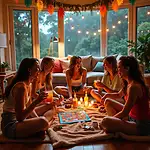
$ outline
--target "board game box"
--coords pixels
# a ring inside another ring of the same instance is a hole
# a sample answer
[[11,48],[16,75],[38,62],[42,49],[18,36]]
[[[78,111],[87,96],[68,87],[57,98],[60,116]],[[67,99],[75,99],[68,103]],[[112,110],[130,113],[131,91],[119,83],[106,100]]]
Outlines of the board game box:
[[61,112],[58,114],[60,122],[60,124],[70,124],[80,122],[86,122],[91,121],[91,120],[87,113],[83,110],[75,110],[77,111],[65,112]]

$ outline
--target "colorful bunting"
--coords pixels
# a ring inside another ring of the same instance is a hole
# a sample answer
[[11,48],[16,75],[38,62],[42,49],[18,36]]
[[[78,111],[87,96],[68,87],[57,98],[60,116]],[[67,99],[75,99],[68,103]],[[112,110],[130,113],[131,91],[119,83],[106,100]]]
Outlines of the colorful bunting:
[[136,0],[129,0],[129,1],[133,6]]
[[58,10],[58,17],[63,18],[64,16],[64,8],[62,7],[61,6]]
[[54,12],[54,6],[51,4],[49,4],[48,7],[48,11],[50,14],[51,16]]
[[43,1],[41,0],[37,0],[37,7],[38,11],[44,10],[43,9]]
[[31,3],[32,5],[32,0],[26,0],[24,1],[26,6],[29,7],[30,7]]
[[114,0],[112,4],[112,8],[116,13],[118,10],[118,4],[117,0]]
[[101,5],[103,6],[100,6],[100,12],[102,17],[104,17],[107,11],[107,9],[105,5]]

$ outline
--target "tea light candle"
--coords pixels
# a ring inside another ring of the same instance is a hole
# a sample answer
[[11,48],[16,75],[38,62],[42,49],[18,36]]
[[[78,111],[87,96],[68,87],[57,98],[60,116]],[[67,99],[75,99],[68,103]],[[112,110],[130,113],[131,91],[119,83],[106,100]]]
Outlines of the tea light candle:
[[78,105],[81,105],[81,101],[78,101]]
[[84,104],[86,108],[88,105],[88,101],[84,101],[86,102]]
[[92,106],[94,103],[93,99],[91,102]]
[[80,102],[83,103],[83,99],[84,98],[80,97]]
[[93,104],[89,103],[89,107],[93,106],[91,105]]

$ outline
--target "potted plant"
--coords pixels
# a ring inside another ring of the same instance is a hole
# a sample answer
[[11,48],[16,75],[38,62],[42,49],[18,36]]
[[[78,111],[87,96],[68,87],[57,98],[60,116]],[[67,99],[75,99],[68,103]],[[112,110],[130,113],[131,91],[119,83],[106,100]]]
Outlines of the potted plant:
[[0,64],[0,72],[4,72],[8,69],[10,69],[10,67],[8,63],[9,62],[4,62]]
[[129,41],[127,42],[129,43],[128,47],[130,47],[130,52],[134,53],[135,56],[138,60],[140,64],[144,65],[145,69],[145,72],[149,72],[150,70],[150,33],[149,33],[145,35],[141,35],[137,38],[137,42]]

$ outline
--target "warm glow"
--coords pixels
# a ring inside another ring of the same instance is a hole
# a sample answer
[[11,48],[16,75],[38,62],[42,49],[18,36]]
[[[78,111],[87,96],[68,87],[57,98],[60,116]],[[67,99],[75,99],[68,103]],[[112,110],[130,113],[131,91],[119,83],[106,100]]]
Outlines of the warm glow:
[[147,12],[148,15],[150,15],[150,12]]
[[69,19],[72,20],[73,20],[71,16]]
[[118,21],[118,24],[121,24],[121,21]]
[[109,29],[106,29],[107,32],[109,32]]
[[82,103],[83,102],[83,98],[81,96],[80,98],[80,102]]
[[99,32],[101,32],[100,28],[98,31]]
[[128,18],[127,14],[125,17],[126,18]]
[[91,104],[94,104],[94,101],[92,99]]
[[113,29],[116,28],[114,25],[112,27]]
[[99,15],[99,12],[97,12],[97,15]]
[[68,42],[70,42],[70,39],[68,39]]
[[89,31],[86,31],[86,34],[89,34]]
[[81,33],[80,29],[79,31],[78,29],[78,33]]
[[96,35],[96,33],[93,33],[93,35]]
[[84,19],[84,16],[82,16],[82,19]]
[[81,101],[78,101],[78,105],[81,105]]

